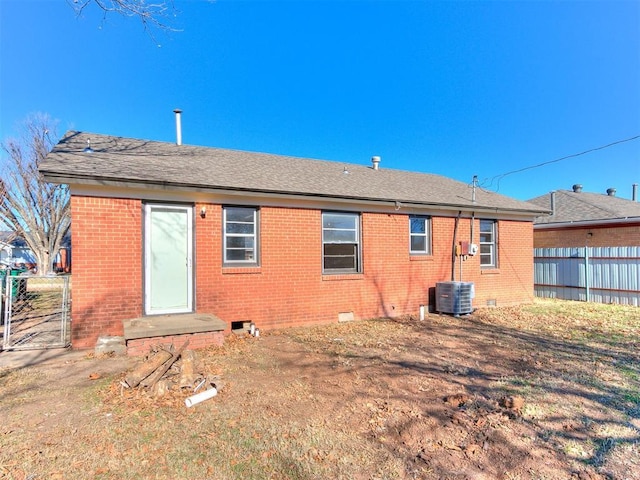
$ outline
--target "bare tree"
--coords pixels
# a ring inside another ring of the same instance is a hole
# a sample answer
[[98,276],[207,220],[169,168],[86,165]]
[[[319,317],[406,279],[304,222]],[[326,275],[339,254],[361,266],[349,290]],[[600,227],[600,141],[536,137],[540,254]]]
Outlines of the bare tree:
[[122,16],[138,18],[142,23],[145,29],[149,30],[149,27],[159,28],[163,30],[174,30],[170,25],[170,21],[175,12],[175,8],[171,0],[160,0],[149,2],[142,0],[67,0],[76,13],[76,15],[81,15],[84,10],[90,5],[96,6],[103,11],[104,19],[109,14],[114,13]]
[[57,185],[46,182],[38,169],[40,164],[53,147],[57,137],[54,132],[55,124],[47,115],[37,114],[30,117],[25,121],[21,138],[7,140],[2,144],[3,162],[2,175],[0,179],[0,227],[7,228],[23,239],[36,257],[39,271],[43,273],[52,271],[55,258],[70,227],[71,220],[70,215],[69,193],[67,185]]

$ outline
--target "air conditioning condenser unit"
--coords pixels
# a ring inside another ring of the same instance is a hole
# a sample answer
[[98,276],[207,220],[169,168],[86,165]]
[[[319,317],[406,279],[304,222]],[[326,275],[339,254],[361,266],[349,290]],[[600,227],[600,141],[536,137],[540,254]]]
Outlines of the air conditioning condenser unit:
[[472,300],[475,295],[473,282],[468,282],[450,281],[448,282],[440,282],[436,283],[436,310],[440,313],[446,313],[456,315],[468,314],[473,313]]

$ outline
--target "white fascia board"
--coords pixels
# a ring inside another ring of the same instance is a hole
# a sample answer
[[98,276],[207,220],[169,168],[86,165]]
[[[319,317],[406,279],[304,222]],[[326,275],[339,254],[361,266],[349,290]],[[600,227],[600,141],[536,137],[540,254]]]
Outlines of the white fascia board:
[[255,192],[255,191],[197,188],[187,187],[135,185],[127,184],[118,185],[70,184],[70,195],[138,199],[152,201],[251,205],[290,208],[298,208],[396,214],[412,214],[454,217],[460,212],[461,218],[484,218],[531,222],[540,213],[514,210],[504,210],[493,207],[455,205],[406,203],[387,200],[373,200],[337,197],[330,197],[296,194]]
[[640,217],[623,217],[625,218],[598,220],[580,221],[560,222],[552,223],[534,224],[534,229],[538,230],[563,228],[572,227],[591,227],[603,225],[620,224],[628,224],[640,223]]

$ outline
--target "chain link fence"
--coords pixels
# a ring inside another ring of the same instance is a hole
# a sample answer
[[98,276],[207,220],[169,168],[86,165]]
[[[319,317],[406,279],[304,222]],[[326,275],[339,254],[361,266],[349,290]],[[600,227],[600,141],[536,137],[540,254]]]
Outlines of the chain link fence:
[[10,350],[43,349],[65,347],[70,345],[70,286],[71,275],[51,276],[13,275],[7,272],[0,277],[2,288],[2,308],[0,314],[2,322],[2,350]]

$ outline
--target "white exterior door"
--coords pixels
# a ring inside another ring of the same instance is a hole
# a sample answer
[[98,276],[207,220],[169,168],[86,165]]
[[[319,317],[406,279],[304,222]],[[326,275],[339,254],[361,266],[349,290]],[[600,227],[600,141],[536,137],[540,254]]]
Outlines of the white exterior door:
[[163,314],[192,312],[193,307],[192,242],[192,228],[193,210],[192,206],[151,204],[145,204],[145,314]]

